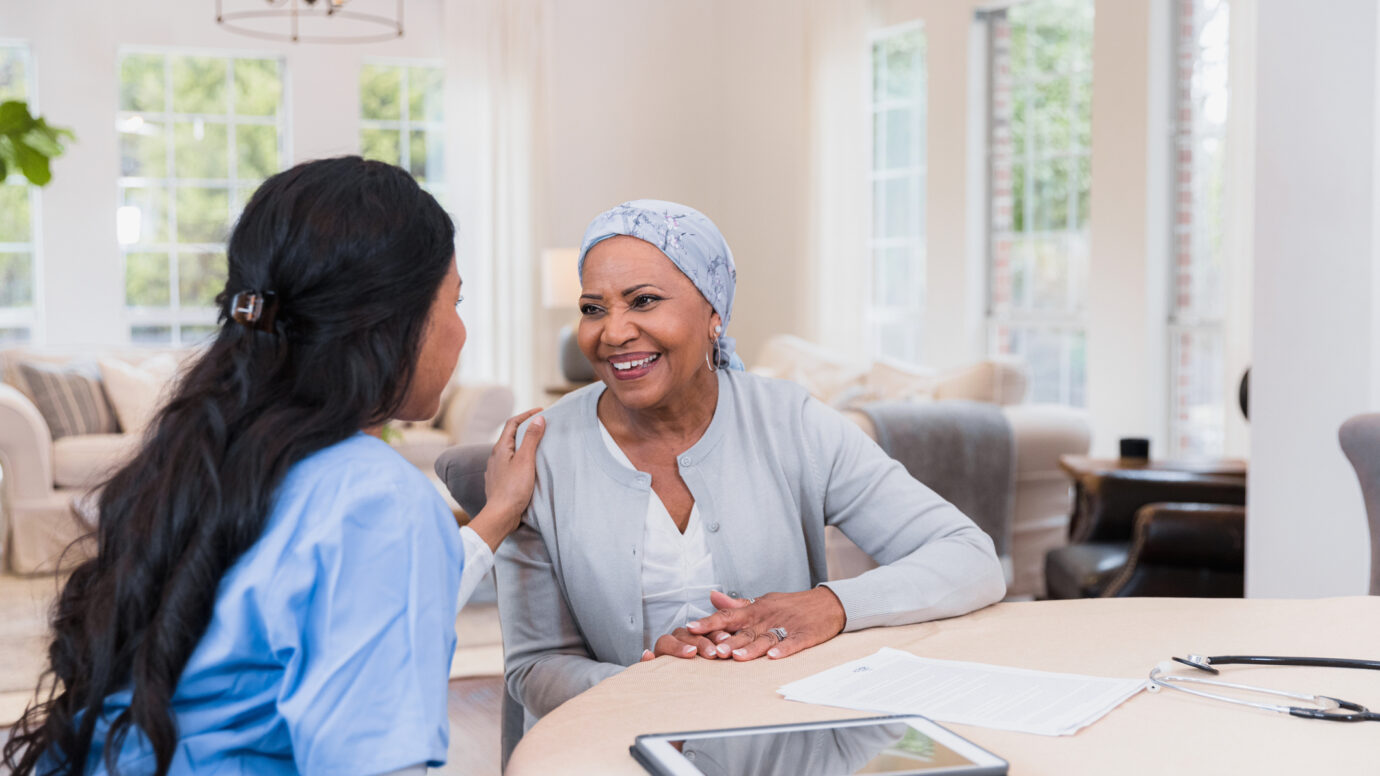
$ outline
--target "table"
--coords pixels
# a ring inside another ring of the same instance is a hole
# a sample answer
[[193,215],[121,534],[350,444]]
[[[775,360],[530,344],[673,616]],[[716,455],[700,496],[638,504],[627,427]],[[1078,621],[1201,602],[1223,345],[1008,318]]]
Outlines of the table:
[[1155,459],[1149,460],[1093,457],[1080,455],[1061,455],[1059,459],[1060,468],[1073,479],[1077,480],[1086,474],[1117,470],[1145,470],[1242,477],[1247,475],[1248,463],[1241,459]]
[[[1177,654],[1265,654],[1375,658],[1380,655],[1380,596],[1308,600],[1131,598],[1001,603],[956,619],[849,633],[787,659],[739,663],[665,657],[631,667],[557,708],[530,729],[512,756],[507,776],[585,773],[643,775],[627,747],[642,733],[870,716],[864,713],[786,701],[774,691],[784,684],[889,646],[932,657],[1113,677],[1144,677],[1155,664]],[[952,724],[950,728],[1010,761],[1013,776],[1104,774],[1276,774],[1373,773],[1380,769],[1380,723],[1342,723],[1304,720],[1164,691],[1139,694],[1096,723],[1073,736],[1047,737]],[[1380,708],[1380,672],[1336,669],[1238,667],[1231,670],[1228,680],[1340,697]]]
[[[1160,460],[1104,459],[1078,455],[1064,455],[1059,458],[1060,468],[1069,476],[1074,489],[1073,508],[1069,524],[1069,540],[1075,544],[1090,541],[1124,541],[1129,545],[1135,510],[1146,503],[1157,501],[1175,502],[1200,500],[1185,494],[1197,489],[1214,492],[1217,496],[1203,496],[1201,500],[1217,504],[1225,491],[1240,491],[1241,500],[1226,503],[1243,503],[1248,463],[1239,459]],[[1104,483],[1117,472],[1148,472],[1143,476],[1135,476],[1140,485],[1128,493],[1126,488],[1120,488],[1118,499],[1103,497]],[[1111,536],[1099,535],[1107,532],[1096,527],[1105,510],[1116,517],[1120,529]],[[1125,504],[1127,495],[1133,500]]]

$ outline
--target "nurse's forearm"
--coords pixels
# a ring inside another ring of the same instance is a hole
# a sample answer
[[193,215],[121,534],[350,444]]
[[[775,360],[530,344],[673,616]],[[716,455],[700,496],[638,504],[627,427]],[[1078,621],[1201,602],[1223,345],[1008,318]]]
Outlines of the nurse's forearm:
[[468,524],[488,546],[491,552],[496,552],[503,540],[516,529],[521,520],[522,512],[506,509],[491,505],[486,505]]

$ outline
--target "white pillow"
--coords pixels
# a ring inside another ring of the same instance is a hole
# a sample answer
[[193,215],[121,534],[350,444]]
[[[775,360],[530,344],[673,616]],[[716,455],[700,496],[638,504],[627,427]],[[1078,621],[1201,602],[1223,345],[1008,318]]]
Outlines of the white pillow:
[[99,358],[98,363],[106,393],[113,408],[122,431],[126,433],[141,433],[167,398],[167,393],[178,372],[179,362],[170,354],[160,354],[144,361],[137,366],[112,358]]
[[880,359],[873,363],[867,377],[867,385],[871,391],[873,400],[880,401],[923,401],[932,400],[935,394],[936,380],[934,371],[923,367],[916,367],[887,359]]

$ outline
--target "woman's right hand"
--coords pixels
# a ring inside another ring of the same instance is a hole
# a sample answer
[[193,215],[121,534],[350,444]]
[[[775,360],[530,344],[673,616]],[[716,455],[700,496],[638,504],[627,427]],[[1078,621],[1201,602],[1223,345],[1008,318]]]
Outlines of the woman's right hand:
[[528,427],[521,448],[517,448],[516,437],[518,426],[542,410],[537,408],[509,418],[490,454],[485,471],[486,506],[468,524],[495,552],[502,540],[516,529],[530,501],[535,483],[535,461],[536,451],[545,430],[545,419],[537,416]]

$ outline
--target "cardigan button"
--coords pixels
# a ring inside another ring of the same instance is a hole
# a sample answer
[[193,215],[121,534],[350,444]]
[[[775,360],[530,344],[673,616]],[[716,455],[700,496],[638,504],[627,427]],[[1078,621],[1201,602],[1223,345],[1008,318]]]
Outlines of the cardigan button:
[[681,466],[688,467],[694,464],[692,460],[688,455],[680,459]]
[[709,532],[717,532],[720,526],[719,522],[713,521],[708,527]]

